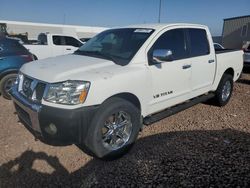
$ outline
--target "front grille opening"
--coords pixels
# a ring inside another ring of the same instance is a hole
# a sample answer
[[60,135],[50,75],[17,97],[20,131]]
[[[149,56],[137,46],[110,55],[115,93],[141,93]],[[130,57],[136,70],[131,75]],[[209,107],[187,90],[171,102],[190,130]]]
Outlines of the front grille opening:
[[46,85],[47,84],[42,83],[38,83],[35,89],[36,91],[36,100],[40,102],[41,102],[41,101],[43,97],[44,92]]

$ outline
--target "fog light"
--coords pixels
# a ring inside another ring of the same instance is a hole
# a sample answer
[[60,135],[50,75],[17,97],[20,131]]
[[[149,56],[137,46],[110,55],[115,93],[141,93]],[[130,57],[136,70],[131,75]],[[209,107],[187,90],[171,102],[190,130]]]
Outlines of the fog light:
[[45,127],[45,131],[49,134],[51,135],[55,135],[57,133],[57,129],[55,125],[56,124],[50,123],[49,126]]

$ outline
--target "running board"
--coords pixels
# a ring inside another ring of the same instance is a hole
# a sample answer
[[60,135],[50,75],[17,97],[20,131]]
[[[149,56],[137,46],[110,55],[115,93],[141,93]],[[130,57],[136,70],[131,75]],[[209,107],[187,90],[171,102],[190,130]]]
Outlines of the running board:
[[152,124],[153,123],[163,119],[177,113],[193,106],[197,104],[208,100],[214,97],[216,95],[212,93],[208,93],[210,94],[200,96],[190,100],[189,101],[178,105],[170,108],[165,109],[165,110],[155,114],[148,116],[143,119],[143,124],[148,125]]

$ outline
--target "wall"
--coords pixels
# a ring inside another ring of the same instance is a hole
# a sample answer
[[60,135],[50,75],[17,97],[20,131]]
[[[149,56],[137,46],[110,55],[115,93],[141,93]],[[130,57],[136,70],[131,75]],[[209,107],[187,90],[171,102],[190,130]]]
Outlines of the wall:
[[[222,37],[222,43],[225,48],[234,49],[241,49],[243,44],[243,41],[250,41],[250,16],[248,17],[243,17],[234,19],[224,20],[223,34]],[[247,34],[244,38],[242,35],[242,29],[244,25],[247,25]]]

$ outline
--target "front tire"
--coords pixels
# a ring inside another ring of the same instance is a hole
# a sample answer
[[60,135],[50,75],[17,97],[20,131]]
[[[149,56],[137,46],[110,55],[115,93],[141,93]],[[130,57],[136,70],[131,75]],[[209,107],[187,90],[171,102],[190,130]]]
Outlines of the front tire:
[[9,93],[11,89],[11,88],[15,82],[17,77],[17,74],[13,73],[9,74],[8,74],[1,79],[0,84],[0,91],[4,98],[5,98],[9,100],[11,99],[10,93]]
[[112,160],[120,157],[127,153],[135,141],[138,135],[141,126],[140,115],[141,117],[140,111],[137,107],[128,101],[120,98],[111,98],[102,104],[100,108],[94,117],[88,132],[87,137],[87,142],[86,144],[89,151],[90,149],[92,156],[107,160]]
[[224,74],[215,93],[215,101],[218,106],[225,106],[229,101],[231,97],[233,89],[233,78],[232,76],[228,74]]

